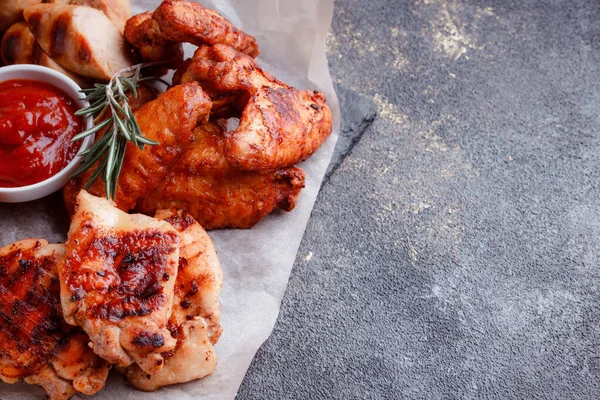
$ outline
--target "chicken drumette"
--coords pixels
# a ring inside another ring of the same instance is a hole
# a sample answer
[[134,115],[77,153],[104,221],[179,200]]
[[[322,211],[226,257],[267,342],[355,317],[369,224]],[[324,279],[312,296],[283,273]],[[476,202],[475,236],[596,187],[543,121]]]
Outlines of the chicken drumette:
[[205,229],[238,228],[250,228],[275,209],[290,211],[295,207],[300,191],[304,187],[305,175],[300,168],[290,167],[272,171],[241,171],[230,167],[224,155],[223,146],[225,128],[223,122],[215,121],[194,129],[195,141],[163,182],[139,202],[138,210],[150,215],[161,209],[180,208],[186,209]]
[[254,59],[226,45],[200,46],[190,62],[186,62],[174,79],[183,83],[198,81],[213,101],[213,117],[239,117],[239,127],[224,135],[224,150],[226,159],[232,167],[244,170],[269,170],[288,167],[305,160],[315,152],[332,132],[332,114],[324,95],[317,91],[298,90],[283,83],[261,69]]

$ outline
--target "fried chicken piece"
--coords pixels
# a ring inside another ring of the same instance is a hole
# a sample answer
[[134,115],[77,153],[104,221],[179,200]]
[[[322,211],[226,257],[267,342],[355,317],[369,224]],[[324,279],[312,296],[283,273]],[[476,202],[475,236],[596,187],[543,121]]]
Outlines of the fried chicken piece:
[[75,81],[79,86],[84,87],[89,86],[89,82],[84,78],[71,72],[66,70],[47,55],[39,45],[26,22],[18,22],[13,25],[7,30],[2,38],[0,52],[1,60],[5,65],[24,64],[34,64],[44,66],[53,69],[66,75]]
[[[152,17],[152,12],[148,11],[137,15],[129,19],[125,26],[125,37],[127,41],[138,53],[143,62],[163,61],[169,64],[171,69],[176,69],[182,63],[184,56],[183,48],[181,43],[170,41],[164,38],[157,23]],[[157,75],[164,75],[166,68],[163,68]]]
[[131,5],[130,0],[45,0],[45,3],[52,4],[62,4],[86,6],[94,8],[103,12],[119,30],[122,34],[124,31],[125,23],[132,15]]
[[70,71],[86,77],[108,81],[116,72],[136,63],[132,52],[127,47],[124,39],[118,29],[103,12],[90,7],[61,4],[40,4],[24,9],[24,16],[39,45],[48,55],[66,69]]
[[23,20],[23,10],[28,7],[34,5],[42,3],[42,0],[0,0],[0,35],[16,22]]
[[226,159],[232,167],[245,170],[267,170],[288,167],[307,159],[318,149],[332,131],[332,114],[323,94],[317,91],[298,90],[283,83],[262,70],[252,58],[224,45],[216,45],[212,47],[202,46],[196,51],[192,62],[187,64],[187,70],[180,74],[182,83],[194,81],[198,81],[215,102],[214,115],[223,116],[223,109],[219,109],[218,101],[226,97],[234,100],[230,103],[225,103],[228,111],[239,111],[241,115],[234,113],[228,117],[240,117],[239,127],[225,135],[224,148]]
[[213,243],[208,235],[196,221],[186,211],[160,210],[155,217],[168,222],[179,232],[181,238],[179,270],[176,282],[173,306],[173,312],[169,321],[169,328],[177,343],[176,349],[172,356],[166,358],[163,370],[150,378],[136,366],[127,369],[126,374],[131,384],[141,390],[152,391],[164,386],[200,379],[215,371],[217,359],[213,346],[218,340],[221,334],[219,297],[222,285],[222,272]]
[[177,0],[164,0],[158,8],[153,12],[153,18],[157,23],[164,38],[176,42],[186,42],[199,46],[221,44],[230,46],[243,53],[255,58],[259,55],[259,49],[255,38],[236,28],[228,21],[215,11],[206,8],[196,2]]
[[273,171],[239,171],[230,167],[223,153],[223,136],[224,128],[219,122],[212,122],[194,130],[197,139],[162,184],[141,200],[138,210],[146,214],[153,215],[158,209],[185,208],[206,230],[225,228],[250,228],[275,209],[292,210],[296,205],[300,191],[304,187],[305,175],[301,169],[294,167]]
[[66,400],[78,392],[90,395],[95,394],[103,388],[109,369],[109,364],[95,355],[87,345],[89,339],[80,329],[68,325],[63,321],[60,303],[60,285],[58,279],[57,263],[63,258],[65,249],[63,245],[49,245],[46,240],[28,239],[12,244],[0,249],[0,379],[7,383],[15,383],[22,379],[31,384],[38,384],[44,387],[51,400]]
[[69,324],[81,326],[90,337],[94,352],[113,364],[123,367],[136,363],[145,372],[152,375],[160,372],[164,363],[163,354],[174,350],[177,341],[171,337],[167,324],[172,307],[174,285],[176,280],[179,256],[179,237],[177,231],[168,223],[141,215],[130,215],[118,209],[110,202],[81,191],[77,198],[77,204],[66,244],[66,256],[59,264],[62,307],[65,319]]
[[[207,121],[212,104],[208,97],[196,82],[173,87],[133,112],[144,136],[160,144],[153,146],[146,146],[141,150],[131,143],[127,144],[126,153],[117,186],[116,203],[119,208],[126,211],[133,209],[139,200],[144,197],[163,180],[173,165],[178,161],[194,140],[193,130],[197,125]],[[66,186],[63,193],[67,209],[72,215],[75,197],[88,181],[96,168],[92,167],[80,177],[71,180]],[[99,179],[88,189],[91,194],[102,197],[106,195],[104,182]]]

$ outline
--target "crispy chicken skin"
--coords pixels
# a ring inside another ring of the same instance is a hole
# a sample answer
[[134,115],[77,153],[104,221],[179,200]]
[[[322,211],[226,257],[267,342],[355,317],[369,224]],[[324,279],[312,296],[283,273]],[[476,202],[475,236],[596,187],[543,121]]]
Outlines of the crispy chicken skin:
[[215,371],[217,360],[213,347],[221,335],[219,296],[222,285],[222,272],[213,243],[208,235],[196,221],[186,211],[160,210],[155,217],[168,222],[179,232],[181,239],[179,269],[174,292],[173,312],[169,321],[169,328],[173,337],[177,339],[177,348],[171,356],[166,358],[163,370],[150,378],[136,366],[129,367],[125,374],[132,385],[141,390],[152,391],[164,386],[202,378]]
[[104,13],[91,7],[60,4],[40,4],[24,9],[24,16],[38,43],[47,54],[67,70],[89,78],[108,81],[117,71],[136,63],[132,52],[127,48],[124,38],[117,28]]
[[[165,178],[172,166],[178,161],[194,140],[193,130],[197,125],[207,121],[212,104],[197,82],[173,87],[135,111],[134,114],[144,136],[160,144],[152,146],[146,146],[141,150],[131,143],[128,143],[122,169],[117,185],[116,203],[119,208],[126,211],[132,210],[140,199],[144,197]],[[67,210],[72,213],[75,197],[88,180],[96,168],[92,167],[82,176],[71,180],[66,186],[63,193]],[[89,189],[89,193],[105,198],[105,183],[99,178]]]
[[28,239],[0,248],[0,380],[9,383],[15,383],[23,378],[29,383],[42,385],[52,400],[66,400],[78,392],[90,395],[95,394],[103,388],[110,366],[94,354],[87,345],[89,338],[77,328],[68,325],[63,321],[60,303],[60,285],[58,279],[57,264],[64,255],[64,245],[49,245],[46,240]]
[[308,158],[318,149],[332,131],[332,113],[322,93],[295,89],[276,79],[261,69],[254,59],[225,45],[203,46],[198,49],[184,72],[179,74],[182,83],[198,81],[214,101],[214,115],[224,117],[220,101],[224,98],[231,98],[232,102],[225,102],[226,111],[233,113],[227,117],[240,117],[239,127],[225,135],[224,148],[226,159],[232,167],[244,170],[260,170],[277,169],[291,166]]
[[81,191],[77,198],[76,210],[69,231],[65,257],[58,265],[61,288],[61,302],[65,320],[72,325],[80,325],[89,336],[95,353],[115,365],[125,367],[135,363],[147,374],[157,374],[163,367],[164,361],[163,354],[174,350],[176,343],[167,328],[172,306],[174,285],[177,275],[179,256],[179,234],[169,223],[141,215],[130,215],[118,209],[110,202]]
[[119,30],[122,34],[123,33],[126,21],[132,16],[132,13],[130,0],[45,0],[44,3],[55,4],[59,4],[80,5],[94,8],[103,12]]
[[153,19],[157,21],[162,34],[166,39],[176,42],[186,42],[199,46],[221,44],[230,46],[243,53],[255,58],[259,55],[259,49],[255,38],[234,27],[231,23],[216,12],[206,8],[196,2],[177,0],[164,0],[153,14]]
[[84,78],[71,72],[66,70],[47,55],[38,44],[27,23],[22,21],[14,24],[6,31],[2,39],[0,50],[1,61],[6,65],[23,64],[34,64],[44,66],[55,70],[68,76],[83,87],[89,86],[89,82]]
[[175,69],[182,63],[184,56],[183,48],[181,43],[170,41],[164,38],[157,23],[152,17],[152,12],[148,11],[134,16],[128,20],[125,26],[125,37],[127,41],[138,53],[143,62],[164,61],[168,63]]
[[278,208],[289,211],[295,207],[300,191],[304,187],[305,175],[301,169],[293,167],[274,171],[239,171],[230,167],[223,153],[223,137],[224,127],[218,122],[211,122],[194,130],[196,140],[192,146],[185,154],[162,184],[141,200],[138,210],[150,215],[162,208],[185,208],[206,230],[225,228],[250,228],[271,212]]
[[23,10],[28,7],[34,5],[42,3],[42,0],[0,0],[0,35],[12,25],[17,22],[23,20]]

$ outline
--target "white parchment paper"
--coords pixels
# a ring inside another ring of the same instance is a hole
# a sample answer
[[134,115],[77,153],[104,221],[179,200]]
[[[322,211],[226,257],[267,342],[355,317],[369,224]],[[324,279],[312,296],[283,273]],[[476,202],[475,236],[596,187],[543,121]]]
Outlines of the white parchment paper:
[[[211,376],[196,382],[164,388],[154,393],[139,392],[129,387],[118,374],[113,373],[105,389],[94,397],[101,400],[128,399],[227,399],[234,398],[255,353],[272,331],[303,234],[324,175],[332,155],[340,125],[340,110],[329,73],[324,42],[333,16],[333,0],[201,0],[202,4],[218,11],[236,25],[256,37],[261,49],[260,63],[264,68],[289,84],[305,89],[318,89],[325,92],[334,115],[334,131],[331,137],[313,157],[301,165],[307,174],[306,187],[302,192],[297,208],[290,213],[278,212],[271,215],[251,230],[211,231],[224,271],[224,285],[221,298],[223,334],[216,348],[219,361],[216,372]],[[64,241],[67,229],[57,195],[50,199],[19,205],[0,204],[0,246],[28,237],[46,238],[52,242]],[[36,387],[23,384],[15,385],[0,384],[0,400],[34,399],[43,397],[43,391]],[[134,13],[156,9],[161,0],[132,0]],[[193,55],[194,47],[189,45],[185,50],[188,56]]]

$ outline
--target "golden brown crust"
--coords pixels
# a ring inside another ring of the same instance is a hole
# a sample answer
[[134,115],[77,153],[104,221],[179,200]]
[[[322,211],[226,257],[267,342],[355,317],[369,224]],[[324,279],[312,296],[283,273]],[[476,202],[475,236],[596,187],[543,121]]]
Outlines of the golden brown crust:
[[185,71],[179,73],[182,83],[193,81],[199,82],[214,101],[215,109],[214,113],[220,117],[240,117],[239,127],[225,135],[224,150],[227,160],[231,166],[238,169],[255,171],[285,168],[307,159],[318,149],[332,131],[332,114],[324,95],[317,91],[298,90],[283,83],[262,70],[254,59],[223,45],[203,46],[198,49]]
[[196,141],[177,164],[165,181],[139,203],[139,210],[151,215],[159,209],[184,208],[207,230],[226,228],[250,228],[275,209],[290,211],[295,207],[300,191],[304,187],[305,175],[301,169],[294,167],[273,171],[239,171],[231,168],[223,154],[223,141],[222,134],[224,127],[218,122],[213,122],[195,129]]
[[153,19],[159,24],[161,33],[166,39],[176,42],[187,42],[199,46],[221,44],[230,46],[252,57],[257,57],[260,52],[255,38],[234,27],[231,23],[216,12],[208,9],[197,3],[189,1],[173,0],[164,0],[153,14]]
[[[184,54],[181,43],[170,41],[163,37],[156,21],[152,19],[152,12],[148,11],[137,15],[129,19],[125,26],[125,37],[128,42],[138,53],[143,62],[162,61],[168,62],[169,68],[176,69],[183,61]],[[164,70],[158,75],[164,75]]]
[[[142,151],[131,143],[127,144],[126,154],[117,186],[116,204],[119,208],[126,211],[133,209],[138,201],[145,196],[162,181],[172,167],[180,158],[193,142],[194,138],[192,131],[199,123],[206,122],[212,105],[210,100],[197,83],[191,83],[173,87],[135,111],[134,114],[144,136],[160,144],[153,146],[145,146]],[[95,168],[91,167],[82,177],[71,180],[65,187],[63,194],[68,211],[72,212],[75,197],[84,184],[88,182]],[[99,178],[89,189],[90,194],[101,197],[106,197],[105,183]]]
[[64,245],[48,245],[46,240],[27,239],[0,249],[0,379],[11,384],[23,378],[29,383],[43,386],[52,400],[68,399],[76,392],[92,395],[102,389],[108,375],[109,365],[95,355],[87,345],[89,338],[78,328],[66,324],[63,318],[60,303],[60,285],[58,277],[57,265],[64,255]]

